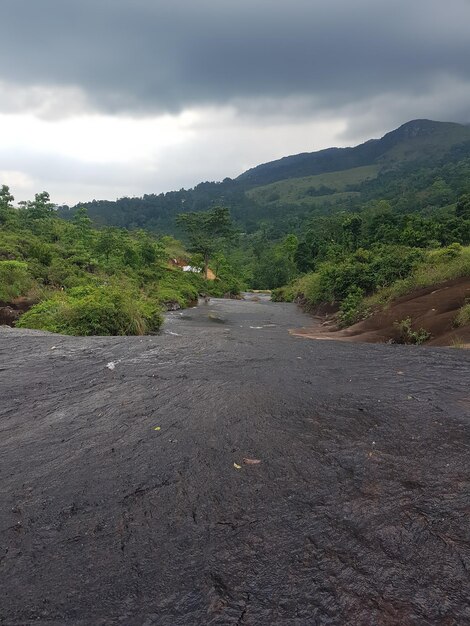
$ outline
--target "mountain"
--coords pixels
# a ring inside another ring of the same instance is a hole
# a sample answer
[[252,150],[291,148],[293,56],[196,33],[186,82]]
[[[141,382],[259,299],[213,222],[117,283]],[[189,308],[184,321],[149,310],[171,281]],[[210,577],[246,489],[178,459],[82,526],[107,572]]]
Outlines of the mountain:
[[[122,198],[116,201],[95,200],[81,205],[88,208],[89,214],[96,224],[133,228],[144,228],[158,232],[178,234],[174,220],[178,213],[203,210],[215,205],[228,206],[240,227],[248,233],[259,229],[261,223],[269,224],[274,237],[286,232],[295,231],[309,217],[341,211],[353,210],[372,200],[386,199],[393,208],[402,211],[419,211],[429,207],[440,207],[456,201],[460,194],[470,192],[470,126],[421,119],[411,121],[377,139],[372,139],[355,147],[335,148],[290,156],[254,167],[234,179],[227,178],[220,182],[204,182],[191,189],[157,194],[147,194],[140,198]],[[72,217],[77,207],[63,207],[59,212],[65,218]]]
[[342,148],[330,148],[312,153],[304,153],[286,157],[249,169],[235,180],[257,186],[291,178],[296,178],[351,169],[368,165],[378,165],[385,167],[404,161],[415,160],[431,156],[437,151],[447,150],[457,144],[470,141],[470,127],[459,124],[438,122],[427,120],[413,120],[386,134],[380,139],[371,139],[356,147]]

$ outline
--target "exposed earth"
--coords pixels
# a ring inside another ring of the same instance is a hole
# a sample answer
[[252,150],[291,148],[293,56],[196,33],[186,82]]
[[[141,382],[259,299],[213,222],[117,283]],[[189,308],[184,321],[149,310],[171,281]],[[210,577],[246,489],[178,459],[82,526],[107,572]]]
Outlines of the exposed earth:
[[470,351],[453,349],[306,340],[289,334],[289,329],[310,326],[311,321],[292,304],[273,304],[259,294],[253,301],[214,301],[186,311],[169,313],[162,335],[150,337],[74,338],[8,328],[0,329],[0,534],[0,624],[168,626],[209,625],[450,625],[470,623],[470,389]]
[[461,307],[470,300],[470,278],[463,277],[414,291],[393,301],[389,306],[373,314],[368,318],[345,329],[339,329],[334,323],[334,319],[327,319],[326,323],[319,324],[318,319],[306,327],[292,330],[292,334],[315,339],[333,339],[345,341],[379,343],[399,341],[400,333],[395,323],[409,318],[412,322],[412,329],[416,331],[423,329],[430,335],[425,345],[438,346],[457,346],[463,348],[470,348],[470,325],[456,328],[454,321]]

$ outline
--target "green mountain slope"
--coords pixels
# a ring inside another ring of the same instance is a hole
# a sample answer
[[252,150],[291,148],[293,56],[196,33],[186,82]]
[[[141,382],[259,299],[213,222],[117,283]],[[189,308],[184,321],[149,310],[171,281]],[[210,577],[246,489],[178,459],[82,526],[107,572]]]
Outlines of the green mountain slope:
[[[316,215],[355,210],[365,203],[377,199],[387,199],[394,209],[419,212],[428,206],[441,207],[454,202],[463,193],[467,193],[470,177],[470,126],[425,120],[414,120],[388,133],[380,139],[372,139],[358,146],[349,148],[336,148],[291,156],[256,167],[242,174],[235,180],[227,178],[220,182],[204,182],[191,189],[158,194],[149,194],[139,198],[121,198],[115,202],[95,200],[84,205],[95,223],[130,228],[144,228],[158,232],[178,234],[174,219],[179,212],[204,210],[215,205],[227,205],[241,229],[249,233],[257,231],[262,223],[269,224],[274,237],[294,231],[307,219]],[[66,218],[72,218],[77,207],[64,207],[59,213]]]
[[312,200],[316,202],[331,201],[338,197],[345,197],[344,192],[355,193],[351,187],[376,177],[380,169],[379,165],[369,165],[351,169],[299,178],[291,178],[251,189],[246,192],[247,197],[253,200],[258,204],[266,204],[273,202],[296,204],[301,204]]
[[407,123],[378,140],[372,139],[358,146],[349,148],[332,148],[312,153],[307,153],[285,157],[279,160],[260,165],[245,172],[236,180],[258,186],[285,179],[345,170],[370,165],[377,164],[384,168],[392,166],[399,162],[433,158],[437,153],[448,150],[454,145],[470,141],[470,127],[454,123],[435,122],[428,120],[415,120]]

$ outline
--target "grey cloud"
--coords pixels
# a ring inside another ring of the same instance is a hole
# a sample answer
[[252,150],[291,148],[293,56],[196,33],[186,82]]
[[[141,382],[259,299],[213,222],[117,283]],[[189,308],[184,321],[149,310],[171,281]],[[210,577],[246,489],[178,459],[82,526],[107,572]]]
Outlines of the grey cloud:
[[[197,105],[216,105],[267,98],[277,100],[290,95],[308,99],[315,110],[338,109],[388,93],[414,96],[433,87],[443,76],[470,84],[470,39],[467,34],[470,21],[470,3],[465,0],[415,0],[411,3],[403,0],[292,0],[285,2],[270,0],[109,0],[70,2],[62,0],[2,0],[2,36],[0,40],[0,79],[12,85],[77,88],[84,92],[88,107],[98,110],[136,115],[178,110]],[[28,108],[28,102],[22,99],[21,106]]]
[[[16,201],[31,199],[34,193],[45,190],[49,191],[54,202],[59,203],[72,203],[106,197],[111,199],[130,194],[137,194],[143,188],[151,188],[151,178],[142,174],[137,168],[130,170],[129,165],[92,163],[86,163],[70,157],[39,152],[34,153],[23,150],[16,150],[12,153],[0,150],[0,184],[6,184],[10,186],[15,196]],[[27,191],[23,189],[24,185],[17,185],[8,176],[9,171],[23,173],[28,182]]]

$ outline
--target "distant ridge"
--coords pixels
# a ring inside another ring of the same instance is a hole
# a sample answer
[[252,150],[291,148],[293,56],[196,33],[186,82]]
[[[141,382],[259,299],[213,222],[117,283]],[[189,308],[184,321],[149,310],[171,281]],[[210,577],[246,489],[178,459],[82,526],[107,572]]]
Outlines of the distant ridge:
[[470,165],[470,125],[417,119],[406,123],[378,139],[371,139],[355,147],[340,148],[334,147],[319,151],[288,156],[250,169],[235,179],[227,178],[220,182],[202,182],[193,188],[132,198],[126,197],[113,201],[95,200],[59,210],[59,214],[68,219],[72,218],[78,206],[85,206],[95,224],[132,228],[146,228],[155,232],[175,234],[179,235],[174,218],[183,211],[203,211],[210,207],[219,205],[228,207],[233,217],[245,232],[255,232],[262,223],[271,225],[274,232],[289,232],[308,215],[325,215],[336,211],[351,211],[374,199],[387,199],[393,207],[418,211],[426,206],[431,187],[438,178],[443,178],[447,192],[442,195],[442,202],[451,202],[459,195],[468,192]]
[[434,151],[447,149],[456,144],[470,140],[470,126],[451,122],[438,122],[425,119],[417,119],[406,123],[394,130],[385,134],[381,139],[372,139],[355,147],[339,148],[330,148],[311,153],[303,153],[286,157],[254,167],[241,174],[236,180],[254,186],[263,185],[290,178],[296,178],[344,170],[369,165],[391,165],[397,161],[412,160],[426,156]]

